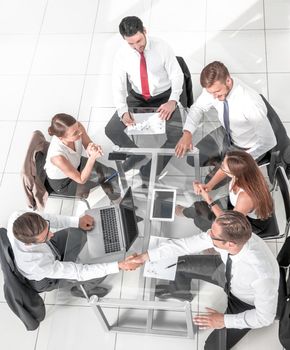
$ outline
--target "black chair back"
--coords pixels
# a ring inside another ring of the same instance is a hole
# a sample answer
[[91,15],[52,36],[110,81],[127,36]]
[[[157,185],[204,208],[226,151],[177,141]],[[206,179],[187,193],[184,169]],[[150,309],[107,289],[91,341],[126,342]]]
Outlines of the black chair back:
[[287,224],[289,224],[290,222],[290,190],[289,183],[284,169],[281,165],[277,167],[275,176],[276,178],[277,183],[280,189],[282,195],[285,211]]

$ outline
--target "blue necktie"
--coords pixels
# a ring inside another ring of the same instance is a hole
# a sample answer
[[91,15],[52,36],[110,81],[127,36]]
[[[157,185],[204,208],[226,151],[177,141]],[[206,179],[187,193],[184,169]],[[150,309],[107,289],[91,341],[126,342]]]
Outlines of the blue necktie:
[[223,118],[225,130],[226,130],[226,138],[228,146],[232,145],[231,144],[230,128],[229,115],[229,110],[228,101],[226,100],[223,101],[224,107]]

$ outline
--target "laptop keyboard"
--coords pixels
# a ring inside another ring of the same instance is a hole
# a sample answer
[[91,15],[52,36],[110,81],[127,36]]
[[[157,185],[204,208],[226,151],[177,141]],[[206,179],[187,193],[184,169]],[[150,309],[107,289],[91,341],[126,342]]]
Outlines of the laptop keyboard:
[[121,250],[119,238],[117,221],[115,208],[106,208],[100,210],[101,220],[103,233],[103,237],[105,248],[105,253],[109,253],[116,252]]

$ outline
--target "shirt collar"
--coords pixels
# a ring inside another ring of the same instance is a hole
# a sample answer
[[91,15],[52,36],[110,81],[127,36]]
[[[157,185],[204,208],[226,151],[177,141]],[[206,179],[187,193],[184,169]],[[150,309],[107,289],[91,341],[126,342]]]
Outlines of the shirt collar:
[[248,240],[244,245],[240,252],[234,255],[230,255],[231,259],[236,262],[240,260],[248,253],[250,244],[249,241],[251,240]]

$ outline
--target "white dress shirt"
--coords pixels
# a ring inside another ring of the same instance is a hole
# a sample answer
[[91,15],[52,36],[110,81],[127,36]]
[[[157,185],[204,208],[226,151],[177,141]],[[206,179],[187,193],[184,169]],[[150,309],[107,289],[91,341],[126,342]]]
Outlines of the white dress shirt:
[[[8,232],[8,237],[12,247],[17,267],[23,276],[25,276],[27,279],[39,281],[45,278],[58,279],[65,279],[83,281],[105,276],[112,273],[117,273],[119,270],[117,262],[96,264],[83,264],[56,260],[55,256],[52,252],[50,248],[46,243],[26,244],[16,239],[12,231],[13,223],[23,212],[16,212],[9,218],[7,230]],[[41,213],[41,216],[45,219],[49,220],[51,227],[58,229],[62,229],[70,227],[78,227],[79,222],[79,218],[73,216],[53,215]]]
[[[277,144],[275,135],[267,116],[267,109],[260,95],[259,94],[236,78],[233,78],[233,87],[227,98],[229,109],[229,119],[232,142],[239,147],[248,149],[247,152],[251,154],[254,160],[274,147]],[[204,89],[202,93],[190,109],[184,126],[184,130],[188,130],[192,133],[196,130],[204,113],[213,107],[217,110],[219,120],[223,126],[223,114],[224,106],[223,102],[216,99]]]
[[[173,51],[166,42],[159,39],[146,36],[147,41],[144,52],[147,70],[150,95],[155,96],[164,92],[171,87],[171,93],[169,100],[179,101],[180,94],[182,93],[183,77],[183,73],[175,56]],[[129,111],[126,101],[127,93],[127,86],[126,73],[134,91],[139,94],[142,94],[140,71],[140,54],[129,46],[127,42],[123,42],[123,46],[116,54],[113,67],[113,99],[120,119],[124,113]]]
[[47,153],[46,162],[44,167],[46,171],[47,175],[50,179],[62,179],[67,177],[60,169],[51,162],[51,158],[57,156],[62,156],[68,160],[73,166],[76,170],[80,164],[83,146],[82,145],[82,138],[74,142],[75,146],[75,150],[72,149],[64,144],[58,137],[54,135],[51,140]]
[[[277,261],[265,242],[261,238],[252,233],[250,240],[245,244],[240,252],[235,255],[231,255],[232,263],[232,268],[231,272],[232,276],[230,286],[232,294],[242,301],[251,305],[255,306],[255,308],[238,314],[224,314],[224,320],[226,328],[236,328],[240,329],[247,328],[258,328],[270,325],[275,318],[278,298],[279,274],[279,267]],[[229,252],[215,247],[210,237],[207,233],[202,233],[188,238],[180,239],[171,239],[163,243],[157,249],[147,251],[151,261],[154,261],[171,256],[179,256],[198,253],[205,249],[212,248],[219,252],[225,265]]]

